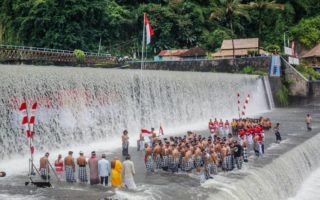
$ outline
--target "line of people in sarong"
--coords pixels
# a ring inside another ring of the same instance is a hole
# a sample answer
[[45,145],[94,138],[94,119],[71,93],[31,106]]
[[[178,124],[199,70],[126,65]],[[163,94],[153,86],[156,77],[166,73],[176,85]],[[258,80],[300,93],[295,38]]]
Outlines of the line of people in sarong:
[[183,172],[190,173],[194,172],[201,173],[206,180],[211,178],[220,171],[230,171],[236,168],[241,170],[243,162],[248,162],[248,150],[253,149],[258,157],[264,154],[264,130],[260,125],[252,124],[253,132],[242,129],[240,134],[235,137],[230,133],[226,136],[220,135],[219,132],[207,137],[190,132],[190,131],[182,137],[174,137],[159,139],[155,141],[150,146],[147,142],[145,145],[145,156],[144,158],[147,172],[151,173],[159,169],[166,171],[177,172],[181,171]]
[[[73,183],[77,181],[76,176],[76,171],[78,174],[78,182],[86,183],[89,181],[91,185],[101,184],[105,186],[109,186],[109,178],[111,178],[111,187],[122,187],[123,185],[129,189],[136,189],[136,186],[133,177],[135,174],[135,170],[134,165],[129,154],[125,158],[126,160],[122,163],[116,156],[110,163],[106,158],[106,154],[102,154],[100,159],[97,158],[95,150],[91,152],[91,157],[88,159],[85,157],[83,151],[79,152],[79,157],[75,160],[73,156],[73,152],[69,151],[67,156],[62,160],[62,156],[58,155],[57,161],[55,159],[54,166],[55,173],[58,177],[60,181],[63,177],[63,173],[65,176],[65,180],[69,183]],[[47,152],[44,157],[40,158],[40,166],[39,170],[42,180],[50,180],[49,153]],[[122,182],[122,174],[124,174],[124,185]]]

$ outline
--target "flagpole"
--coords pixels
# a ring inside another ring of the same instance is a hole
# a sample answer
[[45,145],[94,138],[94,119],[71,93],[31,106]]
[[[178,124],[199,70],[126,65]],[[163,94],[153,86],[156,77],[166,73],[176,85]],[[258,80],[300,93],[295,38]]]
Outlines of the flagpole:
[[145,38],[145,15],[146,15],[144,12],[143,19],[144,17],[143,24],[143,30],[142,43],[141,60],[140,78],[140,89],[139,87],[140,91],[139,93],[140,109],[140,126],[142,126],[142,72],[144,65],[144,54]]
[[[31,170],[29,171],[29,175],[32,175],[34,173],[33,170],[33,156],[31,150],[31,137],[29,137],[29,146],[30,154],[31,158],[30,156],[30,162],[32,162],[28,164],[32,167],[30,168]],[[29,121],[29,116],[27,104],[27,102],[25,99],[26,105],[26,111],[28,122],[27,121],[28,125],[28,129],[27,131],[26,129],[26,133],[28,136],[28,132],[29,130],[29,134],[31,134],[31,129]]]

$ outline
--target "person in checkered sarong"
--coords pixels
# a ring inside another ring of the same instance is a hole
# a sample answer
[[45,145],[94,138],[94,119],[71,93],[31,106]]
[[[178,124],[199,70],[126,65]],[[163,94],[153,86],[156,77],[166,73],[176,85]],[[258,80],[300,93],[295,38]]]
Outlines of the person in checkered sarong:
[[49,180],[50,178],[49,172],[50,174],[49,167],[49,160],[48,162],[49,153],[47,152],[44,157],[40,158],[40,174],[42,179],[45,180]]
[[154,172],[154,162],[152,156],[152,151],[150,147],[149,146],[146,148],[145,155],[145,162],[147,173],[151,173]]
[[161,167],[162,162],[160,154],[156,154],[158,155],[155,155],[154,160],[156,169],[160,169]]
[[169,160],[168,151],[167,149],[163,151],[162,151],[161,155],[162,157],[161,162],[161,166],[164,171],[168,171],[169,165]]
[[169,168],[174,174],[174,172],[178,172],[179,158],[177,155],[169,155]]
[[75,170],[75,164],[73,156],[72,158],[73,152],[71,151],[70,150],[67,157],[65,157],[64,162],[65,166],[66,180],[67,182],[71,183],[76,181],[75,178],[74,174]]
[[78,178],[80,181],[81,182],[86,182],[88,181],[87,174],[86,165],[87,167],[87,162],[84,156],[84,154],[81,150],[80,152],[80,156],[77,158],[78,172]]

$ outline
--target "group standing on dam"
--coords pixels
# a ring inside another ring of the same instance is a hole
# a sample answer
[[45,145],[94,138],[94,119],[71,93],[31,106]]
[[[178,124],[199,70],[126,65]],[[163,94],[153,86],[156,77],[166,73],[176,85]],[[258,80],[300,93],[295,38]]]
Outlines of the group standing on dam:
[[[243,163],[248,163],[250,154],[260,157],[264,155],[264,150],[265,132],[272,128],[271,119],[261,117],[258,119],[233,119],[230,124],[227,119],[225,122],[211,119],[208,124],[208,131],[211,135],[207,136],[188,131],[186,135],[166,138],[162,135],[155,132],[153,127],[150,131],[141,130],[140,138],[137,142],[138,146],[137,151],[145,151],[144,159],[147,175],[161,171],[172,173],[184,174],[197,176],[203,181],[211,179],[220,172],[227,172],[236,169],[241,170]],[[89,160],[84,156],[84,152],[80,151],[77,160],[73,156],[73,152],[69,151],[67,156],[63,159],[60,154],[54,163],[55,169],[55,174],[61,180],[64,176],[67,183],[79,182],[94,185],[100,184],[105,186],[120,187],[125,187],[129,189],[136,189],[137,187],[134,180],[135,170],[134,164],[129,153],[129,140],[128,131],[124,130],[121,137],[123,162],[116,156],[109,162],[104,152],[98,160],[96,151],[92,151]],[[39,171],[42,179],[47,181],[51,178],[48,159],[50,154],[47,152],[40,160],[40,166]],[[273,129],[278,144],[281,140],[280,129],[280,124],[277,122]],[[306,116],[306,122],[311,128],[311,115]]]

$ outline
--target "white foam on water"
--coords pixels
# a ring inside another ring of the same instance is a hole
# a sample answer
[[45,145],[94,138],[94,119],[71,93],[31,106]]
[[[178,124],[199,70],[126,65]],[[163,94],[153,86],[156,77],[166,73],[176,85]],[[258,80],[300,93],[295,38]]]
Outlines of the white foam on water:
[[0,194],[0,199],[3,200],[40,200],[49,199],[46,197],[42,197],[38,195],[24,195],[8,194]]
[[290,198],[287,200],[315,200],[320,198],[320,168],[319,168],[313,172],[302,184],[298,191],[297,192],[296,196]]

